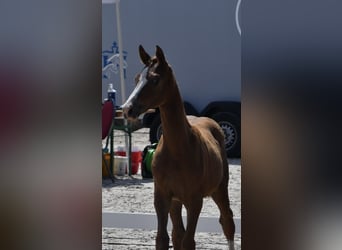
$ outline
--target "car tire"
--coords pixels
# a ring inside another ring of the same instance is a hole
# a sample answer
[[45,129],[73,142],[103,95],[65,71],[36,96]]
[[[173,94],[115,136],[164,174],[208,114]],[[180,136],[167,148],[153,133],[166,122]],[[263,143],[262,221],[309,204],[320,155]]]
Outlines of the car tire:
[[214,114],[212,117],[221,127],[224,133],[225,137],[225,146],[227,157],[232,158],[236,158],[241,157],[241,129],[240,120],[238,116],[234,114],[225,112],[221,112]]
[[150,127],[150,133],[149,131],[150,140],[151,144],[156,143],[158,142],[161,136],[162,132],[162,127],[160,115],[158,113],[154,119],[151,124]]

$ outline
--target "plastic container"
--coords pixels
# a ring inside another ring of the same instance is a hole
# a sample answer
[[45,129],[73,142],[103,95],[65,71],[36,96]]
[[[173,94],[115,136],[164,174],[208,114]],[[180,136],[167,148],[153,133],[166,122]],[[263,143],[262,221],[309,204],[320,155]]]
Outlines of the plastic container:
[[[137,173],[139,169],[139,165],[141,164],[142,158],[142,152],[134,148],[133,147],[131,154],[131,163],[132,169],[131,174],[137,174]],[[126,156],[126,151],[125,153],[124,148],[118,147],[114,154],[117,156]]]
[[113,87],[113,83],[109,83],[107,92],[108,98],[109,101],[110,99],[113,103],[115,107],[116,101],[116,91]]
[[125,175],[126,172],[128,167],[128,161],[127,157],[123,156],[116,156],[118,155],[114,156],[114,174],[120,176],[121,176]]
[[151,172],[152,172],[152,162],[153,156],[155,152],[155,149],[150,149],[147,151],[146,160],[146,166],[148,171]]
[[124,151],[115,151],[115,153],[114,154],[118,156],[126,156],[126,152]]
[[112,101],[113,105],[113,116],[115,116],[116,112],[115,114],[116,106],[116,91],[113,87],[113,83],[109,83],[107,93],[108,100]]
[[142,159],[142,152],[140,151],[135,151],[131,153],[131,159],[132,173],[130,174],[137,174],[139,167],[140,164]]
[[[109,153],[105,153],[104,155],[104,159],[102,159],[102,177],[110,177],[110,176],[105,165],[104,161],[106,161],[107,166],[110,168],[110,155]],[[111,171],[113,172],[112,168]]]

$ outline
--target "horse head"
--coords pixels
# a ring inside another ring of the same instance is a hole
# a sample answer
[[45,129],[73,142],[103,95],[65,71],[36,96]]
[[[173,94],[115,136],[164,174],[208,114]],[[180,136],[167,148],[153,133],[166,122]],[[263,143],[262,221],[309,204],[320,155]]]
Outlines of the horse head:
[[170,81],[172,76],[172,70],[168,64],[165,58],[164,54],[162,50],[159,46],[156,46],[156,51],[155,56],[151,57],[144,49],[140,44],[139,48],[139,52],[140,58],[145,67],[142,70],[135,78],[136,87],[135,88],[127,100],[122,106],[123,111],[126,118],[136,119],[140,114],[145,112],[149,109],[157,108],[165,102],[170,91],[169,91],[174,81]]

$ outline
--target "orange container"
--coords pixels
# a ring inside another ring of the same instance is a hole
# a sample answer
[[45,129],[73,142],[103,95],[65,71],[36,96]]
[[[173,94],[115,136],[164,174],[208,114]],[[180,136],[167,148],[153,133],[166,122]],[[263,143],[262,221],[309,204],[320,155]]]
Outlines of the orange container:
[[[110,177],[110,176],[105,165],[104,160],[105,160],[107,164],[107,165],[110,169],[110,155],[111,154],[107,153],[105,154],[104,155],[104,159],[102,157],[102,177]],[[113,172],[112,168],[111,171]]]

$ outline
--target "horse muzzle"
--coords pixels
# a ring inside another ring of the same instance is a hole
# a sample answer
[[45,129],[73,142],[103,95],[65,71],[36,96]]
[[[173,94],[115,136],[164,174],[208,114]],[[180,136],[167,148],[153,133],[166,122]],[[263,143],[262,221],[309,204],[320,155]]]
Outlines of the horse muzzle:
[[130,102],[128,103],[126,103],[123,105],[121,107],[123,111],[124,117],[127,119],[135,119],[141,114],[140,109],[135,106]]
[[132,116],[132,106],[134,106],[130,103],[126,103],[121,106],[121,107],[123,111],[124,116],[126,119]]

